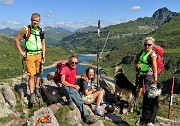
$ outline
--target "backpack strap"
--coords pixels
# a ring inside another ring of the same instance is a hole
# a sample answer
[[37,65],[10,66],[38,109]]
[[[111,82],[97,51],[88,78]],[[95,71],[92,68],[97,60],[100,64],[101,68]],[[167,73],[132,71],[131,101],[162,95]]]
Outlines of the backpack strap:
[[27,34],[26,33],[23,37],[27,42],[31,34],[31,26],[29,25],[28,24],[27,29],[28,27]]

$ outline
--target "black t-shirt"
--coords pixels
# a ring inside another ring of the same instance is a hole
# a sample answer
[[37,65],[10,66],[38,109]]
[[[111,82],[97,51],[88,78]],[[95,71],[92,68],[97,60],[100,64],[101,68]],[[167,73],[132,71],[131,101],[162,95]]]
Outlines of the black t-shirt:
[[87,90],[89,91],[92,90],[92,86],[94,85],[94,81],[88,82],[84,80],[83,79],[81,86],[83,94],[84,94],[84,91]]

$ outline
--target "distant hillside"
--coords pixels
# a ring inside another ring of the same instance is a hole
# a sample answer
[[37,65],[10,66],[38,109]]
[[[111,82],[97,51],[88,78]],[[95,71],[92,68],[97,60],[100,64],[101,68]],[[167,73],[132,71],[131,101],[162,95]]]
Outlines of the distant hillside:
[[[55,28],[53,28],[48,26],[44,28],[45,32],[46,44],[51,45],[55,45],[61,41],[62,39],[63,38],[70,35],[71,34],[73,34],[69,31],[59,27]],[[4,29],[0,29],[0,34],[2,34],[10,36],[15,37],[19,31],[14,30],[8,27]]]
[[[137,18],[139,19],[132,21],[115,25],[112,25],[101,30],[100,36],[98,39],[97,34],[97,33],[88,32],[84,33],[75,33],[62,39],[62,40],[57,44],[62,46],[73,50],[77,53],[96,53],[97,47],[97,45],[101,51],[103,47],[106,42],[105,50],[103,51],[108,51],[115,47],[124,43],[134,42],[142,39],[143,36],[156,30],[159,26],[160,28],[159,24],[162,24],[171,20],[178,13],[172,12],[166,8],[161,8],[154,13],[152,17]],[[110,33],[108,37],[108,35],[109,31]]]
[[44,30],[45,30],[46,42],[47,44],[51,45],[55,45],[61,41],[62,39],[63,38],[70,35],[71,33],[71,32],[59,27],[55,28],[49,27],[45,27]]
[[[19,53],[13,41],[13,37],[8,36],[0,34],[0,60],[0,80],[14,77],[22,74],[22,58]],[[46,49],[46,61],[45,65],[49,65],[61,59],[67,59],[67,56],[69,56],[69,52],[64,49],[65,48],[60,47],[48,46],[47,44]]]
[[15,37],[17,34],[19,32],[8,27],[7,28],[1,29],[0,30],[0,34],[8,35],[11,36]]
[[75,31],[74,33],[84,33],[93,32],[97,31],[97,26],[92,26],[90,25],[89,27],[81,28]]

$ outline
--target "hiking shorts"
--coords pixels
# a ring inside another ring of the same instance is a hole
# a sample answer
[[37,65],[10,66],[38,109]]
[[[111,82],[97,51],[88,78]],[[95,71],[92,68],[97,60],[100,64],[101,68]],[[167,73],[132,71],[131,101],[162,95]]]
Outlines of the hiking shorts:
[[82,98],[85,104],[90,104],[94,102],[94,98],[93,94],[88,94],[90,95],[85,96],[87,95],[82,95]]
[[27,55],[26,60],[26,65],[27,75],[35,76],[33,75],[38,74],[40,73],[40,68],[41,56],[41,52],[40,54],[32,55]]

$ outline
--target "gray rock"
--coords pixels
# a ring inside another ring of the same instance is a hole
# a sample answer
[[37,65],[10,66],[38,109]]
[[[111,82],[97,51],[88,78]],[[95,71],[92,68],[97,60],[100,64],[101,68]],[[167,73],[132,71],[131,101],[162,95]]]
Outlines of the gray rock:
[[11,115],[12,111],[8,103],[0,103],[0,118],[2,118],[7,117],[10,113]]
[[5,101],[4,97],[0,91],[0,103],[5,103]]
[[8,103],[14,107],[15,107],[17,103],[16,98],[14,93],[11,89],[9,85],[10,84],[4,84],[3,88],[2,89],[2,93],[5,99]]
[[[54,115],[54,114],[51,110],[50,108],[46,107],[42,107],[42,108],[35,112],[34,111],[34,116],[31,117],[27,124],[27,126],[34,126],[39,118],[43,117],[44,116],[50,116],[51,118],[51,122],[49,123],[43,123],[43,126],[59,126],[59,124],[55,116]],[[42,123],[39,124],[42,125]]]
[[47,80],[49,81],[53,80],[53,75],[54,77],[55,72],[51,72],[47,74]]
[[90,125],[91,126],[105,126],[102,120],[98,120],[98,121]]

